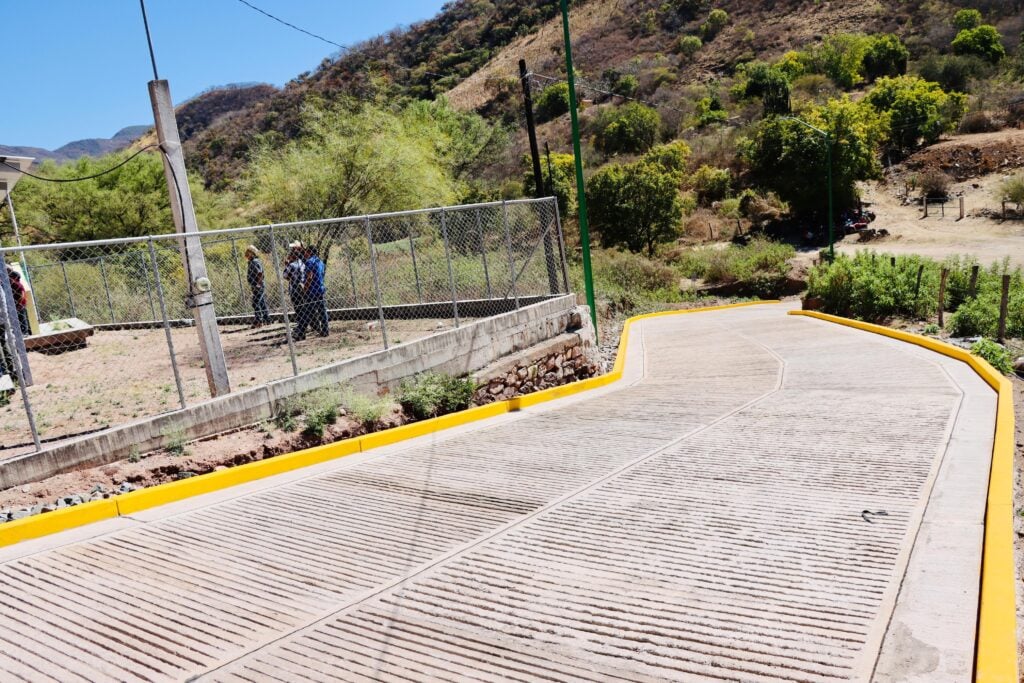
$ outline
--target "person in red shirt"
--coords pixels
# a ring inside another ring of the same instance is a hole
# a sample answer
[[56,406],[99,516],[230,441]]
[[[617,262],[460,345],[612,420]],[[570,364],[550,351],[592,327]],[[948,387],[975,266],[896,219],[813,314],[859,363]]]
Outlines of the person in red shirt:
[[18,272],[8,265],[7,270],[11,285],[13,297],[14,298],[20,326],[22,334],[26,336],[30,334],[30,328],[27,307],[27,291]]

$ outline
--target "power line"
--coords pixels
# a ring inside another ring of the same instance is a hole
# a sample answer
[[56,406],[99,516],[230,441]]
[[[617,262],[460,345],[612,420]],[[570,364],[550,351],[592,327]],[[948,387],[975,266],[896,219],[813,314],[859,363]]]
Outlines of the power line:
[[37,180],[55,183],[70,183],[86,181],[97,178],[110,173],[125,165],[144,152],[153,148],[159,148],[160,144],[150,144],[140,149],[126,159],[112,167],[103,171],[87,176],[72,178],[50,178],[37,175],[22,169],[18,166],[8,163],[6,156],[0,156],[0,164]]
[[[577,78],[575,82],[584,89],[613,97],[618,97],[627,100],[643,104],[652,108],[659,108],[672,110],[684,114],[688,112],[666,104],[659,104],[607,90],[602,89],[590,84],[583,80]],[[567,82],[565,79],[557,78],[534,72],[530,72],[526,77],[534,77],[549,82],[549,84]]]

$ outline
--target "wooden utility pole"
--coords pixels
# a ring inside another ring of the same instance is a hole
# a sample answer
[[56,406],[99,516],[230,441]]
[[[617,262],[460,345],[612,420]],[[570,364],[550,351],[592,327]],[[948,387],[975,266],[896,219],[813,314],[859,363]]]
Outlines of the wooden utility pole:
[[[535,184],[535,197],[540,198],[545,197],[545,192],[539,150],[536,133],[531,90],[529,74],[525,60],[519,59],[520,78],[522,86],[524,99],[524,109]],[[549,282],[549,291],[553,294],[559,291],[557,268],[555,260],[551,231],[547,230],[544,234],[543,241],[547,273]]]
[[163,154],[164,168],[170,196],[170,204],[176,231],[184,237],[179,241],[187,282],[186,306],[192,310],[199,337],[199,345],[211,394],[215,398],[231,391],[215,313],[212,293],[186,173],[179,134],[167,80],[153,80],[148,83],[157,135]]

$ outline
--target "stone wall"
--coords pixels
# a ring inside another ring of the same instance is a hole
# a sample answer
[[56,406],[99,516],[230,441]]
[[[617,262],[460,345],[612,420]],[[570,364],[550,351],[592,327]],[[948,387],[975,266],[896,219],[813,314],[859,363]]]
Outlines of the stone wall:
[[591,377],[600,373],[600,368],[593,330],[585,311],[574,314],[575,328],[526,350],[508,356],[474,374],[478,388],[474,397],[477,404],[484,404],[538,391]]

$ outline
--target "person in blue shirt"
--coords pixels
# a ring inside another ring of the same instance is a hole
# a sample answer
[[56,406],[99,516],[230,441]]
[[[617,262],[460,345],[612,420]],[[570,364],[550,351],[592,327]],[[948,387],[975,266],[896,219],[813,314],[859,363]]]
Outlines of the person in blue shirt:
[[329,330],[325,298],[326,293],[325,280],[325,265],[319,257],[317,247],[308,244],[305,249],[305,278],[304,297],[305,315],[300,315],[298,325],[293,338],[299,340],[304,339],[307,327],[311,327],[322,337],[328,336]]

